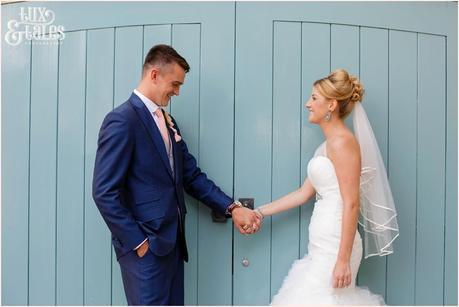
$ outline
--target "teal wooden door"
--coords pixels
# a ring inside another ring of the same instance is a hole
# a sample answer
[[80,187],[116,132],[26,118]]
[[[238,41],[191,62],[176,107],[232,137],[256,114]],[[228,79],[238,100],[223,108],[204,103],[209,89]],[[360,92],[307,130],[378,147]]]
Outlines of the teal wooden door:
[[[306,165],[323,138],[319,129],[309,124],[304,104],[311,92],[312,83],[337,68],[343,68],[360,77],[367,91],[363,103],[375,131],[388,171],[398,211],[400,236],[395,243],[395,253],[389,257],[364,259],[357,282],[384,296],[388,304],[403,305],[457,304],[457,173],[456,143],[457,115],[456,4],[442,3],[259,3],[237,2],[236,14],[235,193],[236,197],[254,197],[258,206],[300,187],[306,175]],[[234,250],[234,303],[240,305],[267,304],[279,288],[293,261],[307,253],[308,226],[314,204],[310,203],[301,208],[284,213],[267,220],[261,232],[252,237],[236,236]],[[241,264],[242,259],[250,260],[247,268]]]
[[[177,120],[190,149],[198,159],[201,167],[230,195],[254,198],[257,206],[299,187],[306,175],[306,164],[322,138],[320,130],[308,123],[304,103],[309,95],[312,82],[337,67],[342,67],[359,76],[367,89],[364,103],[383,153],[398,210],[400,231],[393,256],[363,260],[358,282],[385,297],[387,303],[396,305],[457,304],[457,4],[450,3],[353,3],[115,2],[33,2],[2,5],[2,303],[8,305],[125,305],[119,269],[110,244],[109,232],[91,199],[91,183],[98,130],[104,115],[126,99],[139,80],[143,57],[150,46],[159,43],[171,44],[189,61],[191,68],[180,96],[173,99],[170,110]],[[308,224],[313,208],[311,203],[266,221],[261,232],[249,237],[239,235],[230,224],[213,224],[207,208],[188,197],[187,235],[191,260],[186,266],[186,304],[198,305],[267,304],[279,288],[293,261],[307,253]],[[21,44],[13,46],[5,42],[8,21],[20,19],[21,7],[46,7],[55,13],[54,24],[65,26],[65,37],[60,44]],[[242,266],[242,259],[249,259],[249,267]]]
[[[111,246],[109,232],[94,204],[90,193],[98,130],[105,114],[128,98],[140,79],[142,63],[148,48],[159,43],[171,44],[189,61],[191,68],[180,96],[173,99],[170,110],[179,123],[190,150],[197,158],[201,167],[231,196],[233,184],[234,25],[234,3],[107,3],[33,3],[6,4],[2,9],[2,38],[7,32],[7,21],[20,19],[21,8],[45,7],[55,13],[54,24],[65,26],[65,37],[60,44],[23,43],[14,47],[2,39],[2,137],[3,170],[2,227],[2,304],[19,305],[119,305],[126,304],[118,265]],[[231,304],[232,224],[213,224],[207,208],[188,197],[187,235],[191,260],[186,266],[186,304]]]

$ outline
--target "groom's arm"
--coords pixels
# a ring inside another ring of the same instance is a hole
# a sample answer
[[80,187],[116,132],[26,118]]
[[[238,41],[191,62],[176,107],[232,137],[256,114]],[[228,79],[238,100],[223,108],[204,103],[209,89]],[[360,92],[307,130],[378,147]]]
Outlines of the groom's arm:
[[114,112],[110,112],[103,121],[99,134],[93,181],[93,198],[103,218],[114,236],[120,240],[122,245],[130,250],[135,249],[146,237],[134,219],[130,211],[123,206],[120,199],[120,194],[125,180],[129,165],[130,158],[133,151],[133,139],[130,135],[130,131],[128,123],[120,114]]
[[[186,192],[195,198],[201,201],[213,209],[217,210],[222,214],[228,215],[228,209],[233,203],[233,199],[227,195],[211,180],[207,176],[197,165],[196,159],[194,157],[188,150],[186,143],[183,139],[178,144],[181,149],[183,157],[183,168],[184,188]],[[251,233],[259,229],[261,221],[257,219],[257,215],[252,210],[245,208],[235,208],[231,215],[235,224],[241,233],[246,233],[246,231],[241,228],[245,225],[256,226],[253,230],[248,230],[247,233]],[[180,135],[181,135],[180,131],[174,119],[172,118],[175,127]]]
[[197,165],[196,160],[193,155],[188,152],[187,146],[183,139],[179,144],[182,150],[183,158],[183,168],[184,188],[187,193],[214,209],[218,211],[222,214],[228,214],[227,210],[233,202],[233,199],[226,194],[211,180],[207,176]]
[[[183,138],[177,144],[182,151],[183,161],[183,182],[185,191],[195,198],[201,201],[210,207],[224,214],[229,206],[233,203],[233,199],[227,195],[211,180],[207,176],[197,165],[197,162],[193,155],[189,152],[188,148]],[[171,117],[174,124],[174,128],[176,128],[179,135],[181,135],[180,129],[179,129],[175,120]]]

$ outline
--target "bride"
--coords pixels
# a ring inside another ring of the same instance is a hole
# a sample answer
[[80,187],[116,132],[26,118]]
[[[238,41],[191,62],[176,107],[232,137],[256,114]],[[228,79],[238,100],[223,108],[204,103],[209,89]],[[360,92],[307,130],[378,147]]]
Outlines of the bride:
[[[309,227],[308,253],[301,259],[294,262],[278,293],[273,298],[271,305],[304,304],[384,305],[383,298],[361,287],[356,287],[355,282],[363,252],[362,240],[357,230],[357,222],[363,226],[365,246],[365,258],[376,255],[383,256],[392,253],[392,242],[398,235],[398,228],[393,200],[382,159],[373,132],[360,102],[363,96],[364,90],[358,79],[342,69],[338,69],[325,78],[318,80],[314,83],[312,94],[306,106],[309,111],[309,121],[320,126],[326,139],[309,162],[307,170],[308,176],[301,188],[281,198],[256,209],[257,214],[262,218],[302,205],[315,194],[316,200]],[[354,118],[354,134],[346,127],[344,120],[352,111]]]

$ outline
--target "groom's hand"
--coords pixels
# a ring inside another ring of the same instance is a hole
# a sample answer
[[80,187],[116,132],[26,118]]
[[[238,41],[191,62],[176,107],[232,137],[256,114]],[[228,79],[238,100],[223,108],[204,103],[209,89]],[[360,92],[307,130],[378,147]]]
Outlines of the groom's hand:
[[148,240],[147,240],[137,249],[136,250],[138,257],[142,258],[147,252],[149,247]]
[[261,220],[254,211],[244,207],[233,208],[232,213],[231,213],[233,221],[235,225],[238,229],[241,234],[251,234],[256,232],[260,229],[261,225]]

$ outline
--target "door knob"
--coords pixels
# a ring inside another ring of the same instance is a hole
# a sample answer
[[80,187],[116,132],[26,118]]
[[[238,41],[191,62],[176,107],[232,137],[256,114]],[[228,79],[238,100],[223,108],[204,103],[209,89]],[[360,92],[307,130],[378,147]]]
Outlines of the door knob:
[[250,264],[249,260],[247,258],[243,258],[242,260],[242,264],[244,267],[248,267]]

